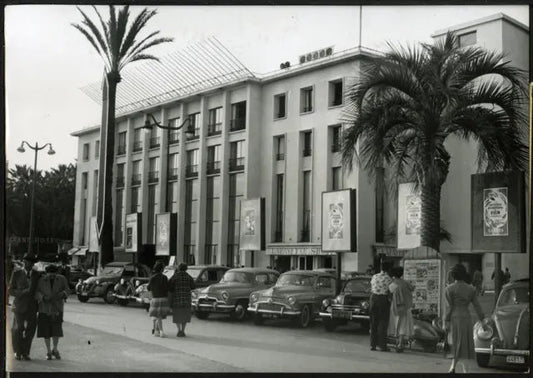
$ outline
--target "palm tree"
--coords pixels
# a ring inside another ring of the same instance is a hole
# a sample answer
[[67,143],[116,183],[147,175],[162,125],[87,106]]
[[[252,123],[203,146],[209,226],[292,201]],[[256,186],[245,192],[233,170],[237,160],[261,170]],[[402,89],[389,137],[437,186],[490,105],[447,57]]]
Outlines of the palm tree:
[[344,135],[342,150],[343,165],[350,171],[355,161],[374,178],[379,167],[390,167],[393,187],[402,181],[414,181],[421,194],[421,245],[439,250],[441,187],[447,178],[450,162],[450,156],[444,145],[446,138],[452,135],[478,143],[478,170],[494,171],[509,169],[523,169],[527,160],[527,149],[524,144],[526,127],[526,119],[521,107],[523,103],[525,91],[523,84],[526,79],[522,71],[509,65],[503,54],[487,51],[477,46],[459,47],[454,33],[448,33],[445,38],[434,43],[406,48],[389,46],[391,51],[382,55],[370,58],[361,74],[360,80],[347,90],[348,104],[344,119],[350,126]]
[[112,176],[114,161],[115,117],[116,87],[121,80],[120,71],[130,63],[142,60],[160,60],[156,57],[146,53],[147,49],[159,44],[172,41],[174,39],[157,37],[159,31],[152,32],[138,41],[137,39],[149,20],[158,13],[154,10],[143,9],[135,18],[132,23],[128,25],[129,15],[129,7],[125,6],[116,14],[115,7],[111,5],[109,9],[109,19],[105,22],[95,6],[93,8],[98,18],[101,29],[78,7],[83,19],[81,24],[71,24],[83,34],[103,59],[105,67],[105,76],[103,92],[103,100],[101,136],[100,171],[104,178],[103,182],[99,180],[97,221],[100,229],[101,264],[104,265],[113,260],[112,192]]

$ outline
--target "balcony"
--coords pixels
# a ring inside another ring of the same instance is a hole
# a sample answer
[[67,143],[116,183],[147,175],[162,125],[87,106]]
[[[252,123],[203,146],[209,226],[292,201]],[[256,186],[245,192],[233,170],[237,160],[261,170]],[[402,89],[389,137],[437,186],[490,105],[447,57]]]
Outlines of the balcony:
[[142,175],[140,174],[133,174],[131,180],[131,184],[132,186],[136,186],[141,185],[141,181]]
[[218,122],[220,123],[209,124],[208,127],[208,136],[219,135],[221,134],[222,130],[222,123]]
[[179,133],[177,132],[171,132],[169,135],[169,142],[168,140],[169,145],[179,144]]
[[331,152],[336,153],[336,152],[340,152],[341,150],[341,143],[337,141],[338,142],[333,142],[331,146]]
[[173,181],[178,179],[178,168],[170,168],[168,174],[168,180],[171,181],[171,180]]
[[194,134],[190,136],[187,136],[187,141],[190,141],[199,139],[200,129],[195,127],[193,130],[194,130]]
[[160,138],[158,137],[153,137],[151,138],[150,139],[150,148],[156,148],[160,146]]
[[186,177],[197,177],[198,175],[198,165],[196,164],[192,165],[187,165],[186,168]]
[[245,119],[243,118],[238,118],[230,120],[230,131],[234,131],[243,130],[245,129]]
[[126,154],[126,145],[124,144],[120,144],[122,145],[118,145],[117,150],[117,155],[122,155]]
[[134,141],[133,146],[133,152],[137,152],[142,151],[143,147],[143,142],[141,141]]
[[312,150],[311,148],[307,148],[303,150],[303,155],[304,157],[308,157],[312,155]]
[[157,183],[159,179],[159,172],[157,171],[150,171],[148,175],[148,183]]
[[276,154],[276,160],[279,161],[283,161],[285,158],[285,154],[283,153],[280,153]]
[[244,170],[244,162],[245,158],[243,157],[236,157],[238,158],[233,158],[229,159],[229,170],[232,171],[237,171]]
[[117,176],[116,183],[116,188],[123,188],[124,186],[125,180],[124,176],[119,176],[118,178]]
[[207,162],[207,174],[213,174],[220,173],[220,161],[216,161],[212,162]]

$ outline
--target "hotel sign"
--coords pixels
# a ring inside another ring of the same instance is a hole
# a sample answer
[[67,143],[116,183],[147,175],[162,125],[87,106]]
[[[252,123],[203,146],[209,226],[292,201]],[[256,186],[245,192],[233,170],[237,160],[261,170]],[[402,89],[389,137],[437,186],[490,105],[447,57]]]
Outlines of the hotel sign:
[[323,252],[320,245],[314,245],[312,246],[268,246],[266,250],[266,255],[333,255],[336,253],[330,252]]

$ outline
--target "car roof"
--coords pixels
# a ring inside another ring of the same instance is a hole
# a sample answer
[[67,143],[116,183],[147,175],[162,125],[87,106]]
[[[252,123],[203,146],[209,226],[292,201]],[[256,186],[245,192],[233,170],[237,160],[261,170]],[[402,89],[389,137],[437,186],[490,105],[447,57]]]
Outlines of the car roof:
[[503,288],[522,287],[528,287],[529,285],[529,278],[524,278],[526,279],[521,279],[513,281],[503,286]]
[[264,268],[257,268],[249,267],[246,267],[242,268],[233,268],[228,271],[235,272],[239,272],[258,273],[271,273],[280,274],[276,270]]

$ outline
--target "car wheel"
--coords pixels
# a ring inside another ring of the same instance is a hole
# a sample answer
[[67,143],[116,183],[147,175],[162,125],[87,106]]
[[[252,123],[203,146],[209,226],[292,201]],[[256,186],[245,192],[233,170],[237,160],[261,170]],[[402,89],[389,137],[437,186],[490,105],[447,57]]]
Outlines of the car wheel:
[[480,353],[476,353],[476,360],[479,367],[487,367],[489,363],[490,358],[490,354]]
[[230,315],[233,320],[235,320],[242,321],[246,316],[247,311],[246,308],[246,304],[243,302],[239,302],[236,304],[235,311]]
[[108,304],[112,304],[115,302],[115,298],[113,294],[113,290],[112,287],[108,287],[104,295],[104,301]]
[[209,317],[209,313],[208,312],[200,311],[195,311],[195,316],[199,319],[204,320],[208,318]]
[[312,319],[311,318],[311,310],[309,305],[304,305],[302,308],[300,316],[298,318],[298,324],[301,328],[305,328],[309,327],[310,324]]
[[254,314],[253,319],[254,324],[258,326],[263,324],[264,320],[264,319],[262,315],[263,314],[258,313]]
[[85,295],[78,294],[77,297],[80,302],[85,303],[89,300],[89,297],[87,296],[83,296]]
[[335,322],[329,319],[324,319],[324,322],[323,320],[325,330],[329,332],[333,332],[335,329],[337,325]]

